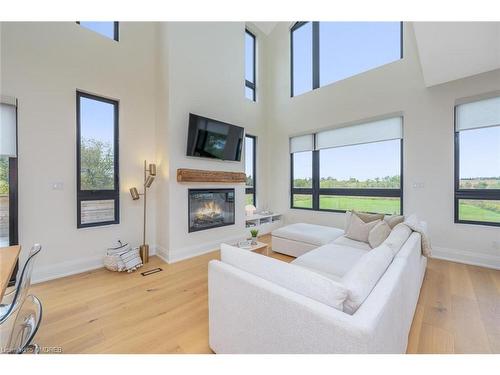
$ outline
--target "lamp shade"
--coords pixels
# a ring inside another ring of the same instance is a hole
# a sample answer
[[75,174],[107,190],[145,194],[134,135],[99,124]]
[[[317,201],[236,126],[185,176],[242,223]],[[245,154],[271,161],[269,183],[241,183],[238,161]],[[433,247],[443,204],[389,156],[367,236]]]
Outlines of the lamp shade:
[[130,193],[132,197],[133,200],[138,200],[139,198],[139,194],[137,190],[137,188],[133,187],[131,188],[130,189]]
[[0,103],[0,156],[17,157],[17,140],[16,117],[16,106],[4,103]]
[[156,164],[151,163],[150,165],[149,163],[149,174],[152,176],[156,176]]
[[148,176],[146,180],[144,185],[145,185],[146,188],[149,188],[152,184],[155,178],[156,177],[149,175],[151,176]]

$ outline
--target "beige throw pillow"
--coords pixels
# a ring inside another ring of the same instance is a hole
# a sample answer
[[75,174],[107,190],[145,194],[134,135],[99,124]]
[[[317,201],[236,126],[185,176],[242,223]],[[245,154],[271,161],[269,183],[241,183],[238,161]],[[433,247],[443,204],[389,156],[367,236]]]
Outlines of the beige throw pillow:
[[345,216],[346,220],[345,225],[346,231],[350,224],[352,215],[355,214],[364,222],[367,223],[376,220],[380,219],[380,220],[384,219],[384,215],[382,214],[374,214],[362,212],[358,212],[358,211],[353,210],[351,211],[347,211]]
[[383,220],[384,218],[384,214],[360,212],[353,210],[352,212],[358,216],[363,222],[368,223],[377,220]]
[[387,238],[390,234],[392,230],[390,226],[386,221],[382,220],[370,230],[368,237],[368,242],[371,248],[375,248],[382,244]]
[[398,224],[403,222],[404,220],[404,216],[400,215],[386,215],[383,220],[389,225],[391,229],[393,228]]
[[368,238],[369,232],[381,221],[380,219],[366,223],[361,219],[359,217],[356,213],[352,212],[351,219],[349,225],[346,229],[345,237],[358,241],[368,243]]

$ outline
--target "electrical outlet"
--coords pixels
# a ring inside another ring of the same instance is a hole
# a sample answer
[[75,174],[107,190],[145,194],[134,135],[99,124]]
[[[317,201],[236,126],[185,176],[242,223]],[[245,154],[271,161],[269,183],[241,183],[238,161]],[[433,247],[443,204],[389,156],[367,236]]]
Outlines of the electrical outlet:
[[413,188],[416,189],[421,189],[425,187],[423,186],[425,186],[423,182],[413,182],[412,185]]
[[500,251],[500,241],[498,240],[494,240],[493,243],[493,248],[496,250]]

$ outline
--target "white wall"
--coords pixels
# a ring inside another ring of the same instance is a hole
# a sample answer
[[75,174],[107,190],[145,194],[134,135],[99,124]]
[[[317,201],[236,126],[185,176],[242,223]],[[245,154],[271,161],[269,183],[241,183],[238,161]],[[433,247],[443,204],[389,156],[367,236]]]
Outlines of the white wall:
[[[83,28],[73,22],[61,23],[3,23],[2,28],[0,94],[17,97],[19,101],[19,229],[20,241],[25,253],[33,243],[38,242],[44,246],[38,260],[34,278],[39,280],[101,266],[104,250],[120,239],[136,245],[141,241],[142,225],[142,201],[132,201],[127,190],[132,186],[138,186],[142,180],[142,164],[144,159],[153,160],[155,156],[155,25],[151,23],[120,23],[120,43]],[[120,100],[120,181],[121,185],[120,224],[103,227],[76,229],[76,97],[74,92],[78,89]],[[150,226],[148,236],[150,243],[155,243],[155,226]],[[52,190],[53,182],[64,182],[64,190]],[[150,210],[150,220],[154,217],[155,201],[152,195]]]
[[[313,131],[325,127],[333,127],[355,121],[392,113],[402,112],[404,117],[404,214],[416,213],[429,224],[436,255],[484,265],[493,265],[500,268],[500,249],[494,249],[494,241],[500,241],[500,228],[474,225],[453,224],[454,165],[453,108],[457,99],[494,91],[500,89],[500,70],[490,72],[430,88],[425,88],[418,57],[412,25],[406,22],[404,32],[404,59],[293,98],[289,97],[290,89],[289,23],[278,23],[268,39],[269,62],[268,71],[273,80],[269,92],[269,145],[273,151],[273,161],[270,165],[268,187],[273,209],[286,212],[286,219],[292,222],[303,221],[338,226],[343,226],[343,214],[289,209],[289,168],[283,167],[289,165],[288,140],[290,135]],[[424,188],[411,188],[414,182],[424,183]]]
[[[226,162],[186,157],[186,150],[188,117],[190,112],[245,127],[247,132],[258,137],[259,157],[258,161],[257,192],[259,206],[265,206],[267,201],[264,187],[266,183],[263,168],[266,146],[263,90],[264,74],[258,69],[258,100],[255,104],[244,97],[244,36],[245,24],[241,22],[207,22],[161,23],[159,30],[159,50],[165,50],[166,61],[160,62],[159,71],[167,77],[168,87],[165,103],[168,107],[164,118],[160,119],[158,124],[159,132],[166,134],[167,141],[160,139],[161,148],[168,147],[168,172],[162,175],[159,210],[168,210],[167,218],[162,211],[158,222],[159,244],[161,255],[173,261],[214,249],[223,241],[231,241],[245,236],[244,219],[244,185],[191,184],[179,183],[175,180],[177,168],[187,168],[228,171],[244,171],[244,162]],[[207,187],[211,188],[232,187],[236,188],[236,221],[235,225],[192,233],[188,233],[188,194],[187,189],[193,187]],[[256,29],[258,41],[258,55],[262,61],[264,42]],[[258,68],[262,65],[259,60]]]

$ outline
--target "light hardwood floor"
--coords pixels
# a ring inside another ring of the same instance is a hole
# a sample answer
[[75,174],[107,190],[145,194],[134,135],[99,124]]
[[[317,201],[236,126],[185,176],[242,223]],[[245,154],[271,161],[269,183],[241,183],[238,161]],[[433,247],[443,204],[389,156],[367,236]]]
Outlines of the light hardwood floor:
[[[101,269],[35,285],[31,291],[41,299],[43,304],[43,321],[35,340],[39,344],[45,347],[61,347],[63,353],[212,353],[208,345],[207,263],[219,257],[219,251],[169,265],[155,257],[139,272],[128,274],[111,272]],[[500,271],[430,259],[409,338],[408,353],[500,353]],[[161,266],[164,271],[145,277],[141,276],[140,272]],[[271,251],[269,255],[286,261],[293,259]],[[262,240],[270,242],[269,236],[263,236]]]

